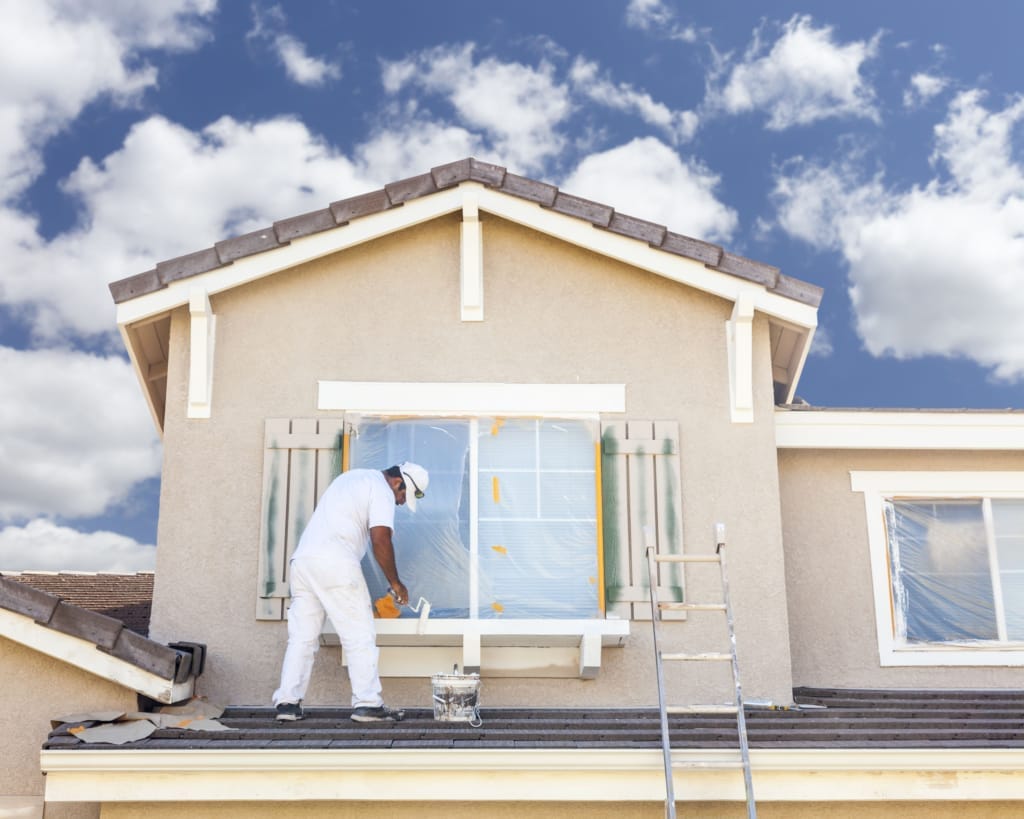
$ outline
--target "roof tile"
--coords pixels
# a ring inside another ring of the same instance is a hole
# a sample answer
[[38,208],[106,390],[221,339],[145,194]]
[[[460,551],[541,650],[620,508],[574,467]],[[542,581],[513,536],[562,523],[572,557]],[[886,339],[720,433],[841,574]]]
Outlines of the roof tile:
[[715,268],[721,271],[762,284],[770,288],[775,287],[779,274],[779,268],[727,252],[723,252],[721,260]]
[[112,649],[116,645],[118,637],[124,627],[122,622],[111,617],[71,605],[62,601],[57,606],[49,622],[51,628],[86,640],[106,649]]
[[319,210],[277,221],[273,225],[279,243],[287,243],[294,239],[314,234],[338,226],[330,208]]
[[660,249],[700,261],[708,265],[718,266],[723,254],[723,249],[719,246],[667,230],[665,237],[660,245]]
[[464,181],[476,181],[492,187],[499,187],[502,183],[507,170],[502,166],[481,162],[472,158],[468,158],[436,167],[431,171],[438,189],[443,189],[460,183]]
[[282,246],[273,227],[267,227],[250,233],[220,241],[215,244],[215,249],[222,264],[227,264],[237,259]]
[[392,206],[385,190],[381,189],[375,191],[337,201],[330,205],[330,209],[338,225],[346,223],[352,219],[386,210]]
[[549,207],[553,204],[558,193],[558,188],[553,185],[547,184],[514,174],[506,173],[500,189],[505,192],[540,204]]
[[807,282],[790,277],[780,273],[774,290],[777,294],[791,298],[813,307],[819,307],[824,293],[823,288]]
[[109,287],[114,303],[118,304],[144,294],[160,289],[161,285],[156,269],[154,269],[110,283]]
[[387,195],[393,205],[401,204],[408,200],[436,192],[438,188],[431,173],[426,173],[388,184],[384,187]]
[[615,212],[607,229],[629,237],[643,240],[656,247],[660,246],[667,232],[665,226]]
[[0,608],[4,608],[29,617],[40,623],[48,623],[60,600],[51,595],[15,580],[0,576]]
[[119,631],[115,644],[109,651],[113,656],[166,679],[176,679],[182,663],[190,663],[190,657],[184,657],[174,650],[126,629]]
[[165,285],[170,282],[200,274],[221,266],[221,262],[214,247],[198,251],[161,262],[156,265],[156,272],[159,282]]
[[608,227],[614,215],[614,209],[606,205],[559,191],[556,196],[551,206],[551,210],[571,216],[582,218],[600,227]]

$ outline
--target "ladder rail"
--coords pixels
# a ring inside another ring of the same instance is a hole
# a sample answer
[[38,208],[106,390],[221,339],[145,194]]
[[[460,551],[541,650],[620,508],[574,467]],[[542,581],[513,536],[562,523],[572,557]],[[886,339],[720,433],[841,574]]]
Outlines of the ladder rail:
[[[748,737],[739,667],[733,613],[728,582],[724,525],[716,524],[716,553],[696,555],[659,555],[655,547],[649,545],[646,551],[648,567],[653,637],[666,785],[666,818],[676,818],[674,787],[672,771],[677,765],[673,763],[668,720],[669,713],[735,713],[740,756],[740,761],[731,767],[741,768],[743,773],[748,819],[756,819],[756,805],[753,788]],[[666,698],[663,662],[667,660],[698,661],[729,661],[734,685],[735,706],[668,706]],[[659,624],[663,610],[704,611],[720,612],[725,615],[729,644],[729,652],[706,652],[698,654],[661,653]],[[658,562],[675,563],[719,563],[722,603],[659,603],[657,595],[657,566]],[[709,763],[706,767],[716,767]]]

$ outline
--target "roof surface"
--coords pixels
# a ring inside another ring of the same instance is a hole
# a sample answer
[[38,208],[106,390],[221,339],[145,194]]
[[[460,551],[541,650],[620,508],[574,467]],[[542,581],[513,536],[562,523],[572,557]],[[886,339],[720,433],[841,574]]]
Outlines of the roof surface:
[[119,620],[130,630],[144,636],[148,635],[152,603],[154,577],[153,572],[126,573],[36,572],[0,572],[0,576],[29,586],[55,596],[69,604]]
[[285,246],[293,240],[342,226],[356,219],[402,206],[406,202],[467,182],[477,182],[512,196],[534,202],[553,211],[585,221],[599,228],[639,240],[665,252],[703,262],[708,268],[762,284],[770,291],[815,307],[820,303],[823,290],[819,287],[781,274],[778,268],[727,252],[719,246],[669,231],[665,226],[616,212],[614,208],[560,191],[557,187],[508,172],[504,167],[467,158],[433,168],[429,172],[385,185],[382,189],[334,202],[323,209],[277,221],[268,227],[217,243],[212,247],[158,263],[155,269],[111,283],[110,290],[115,302],[120,303],[165,288],[172,282],[224,267],[239,259]]
[[[660,747],[660,716],[656,709],[551,709],[487,708],[485,702],[480,710],[483,725],[435,721],[431,709],[408,709],[405,721],[397,724],[359,724],[351,722],[349,708],[306,708],[306,720],[287,723],[276,723],[272,708],[228,707],[218,720],[231,730],[197,732],[178,728],[158,729],[145,740],[115,746],[81,742],[62,726],[51,732],[44,749],[139,750],[267,749],[554,748],[608,748],[635,749]],[[854,690],[799,688],[794,691],[796,707],[784,709],[746,708],[749,743],[754,748],[1024,748],[1024,691],[960,691]],[[670,716],[673,748],[738,748],[735,717],[696,714]]]

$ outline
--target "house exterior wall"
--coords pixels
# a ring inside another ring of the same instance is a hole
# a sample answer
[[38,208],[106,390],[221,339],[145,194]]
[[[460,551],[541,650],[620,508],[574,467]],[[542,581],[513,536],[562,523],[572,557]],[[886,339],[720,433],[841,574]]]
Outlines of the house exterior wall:
[[911,452],[784,450],[778,453],[794,685],[812,686],[894,688],[1021,688],[1020,668],[927,666],[909,667],[881,667],[879,660],[868,539],[868,526],[863,493],[851,490],[850,471],[1024,471],[1024,454],[1009,452]]
[[[110,710],[137,710],[135,693],[0,636],[0,667],[3,671],[0,689],[0,733],[3,737],[4,758],[0,770],[0,815],[5,815],[4,808],[15,811],[15,805],[25,806],[26,800],[38,799],[41,812],[44,781],[39,765],[39,750],[51,728],[51,719],[87,711]],[[47,818],[83,819],[100,815],[98,804],[65,804],[47,806]],[[15,816],[41,815],[34,813],[10,813]]]
[[[217,323],[211,419],[186,419],[189,317],[184,307],[173,313],[156,579],[151,633],[156,640],[192,640],[208,644],[209,656],[199,693],[230,704],[267,703],[276,684],[285,642],[285,623],[257,621],[254,615],[265,418],[330,416],[316,411],[316,380],[408,382],[625,383],[628,419],[677,419],[680,423],[684,537],[688,551],[712,551],[714,522],[727,523],[730,546],[730,575],[746,695],[786,703],[792,697],[767,322],[755,320],[755,423],[730,423],[726,330],[731,303],[485,215],[483,249],[485,320],[460,321],[458,216],[442,218],[211,297]],[[597,681],[485,678],[485,703],[496,705],[650,705],[656,700],[649,622],[637,622],[624,649],[606,649]],[[349,694],[337,647],[320,651],[306,703],[347,703]],[[727,673],[689,669],[672,677],[669,694],[681,702],[708,702],[706,687]],[[385,680],[385,696],[395,704],[429,705],[429,683],[421,679]],[[694,615],[687,624],[669,624],[669,636],[684,629],[694,642],[723,647],[723,625]],[[717,585],[696,573],[687,576],[690,599],[705,599]],[[415,577],[403,578],[415,595]]]

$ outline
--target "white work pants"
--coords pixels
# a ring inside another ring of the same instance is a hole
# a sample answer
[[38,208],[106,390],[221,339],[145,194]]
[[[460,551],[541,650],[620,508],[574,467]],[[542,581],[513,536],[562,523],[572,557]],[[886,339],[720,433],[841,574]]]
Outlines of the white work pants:
[[302,701],[307,690],[325,617],[329,618],[339,637],[346,656],[352,692],[352,707],[383,705],[378,668],[378,655],[369,592],[359,564],[315,557],[291,561],[289,581],[292,600],[288,610],[288,642],[282,667],[280,685],[273,695],[273,704]]

